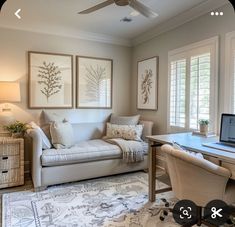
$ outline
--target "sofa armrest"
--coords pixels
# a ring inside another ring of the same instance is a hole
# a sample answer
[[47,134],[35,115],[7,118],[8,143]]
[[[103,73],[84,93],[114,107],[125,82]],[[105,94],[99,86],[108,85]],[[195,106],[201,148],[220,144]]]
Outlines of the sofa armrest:
[[41,187],[41,174],[42,168],[41,164],[42,146],[42,139],[39,132],[35,129],[31,129],[28,131],[28,135],[32,138],[32,157],[31,172],[33,183],[35,188]]
[[142,135],[142,139],[145,140],[146,140],[146,136],[151,136],[152,134],[153,124],[155,124],[151,121],[147,121],[141,120],[142,121],[138,122],[144,126]]

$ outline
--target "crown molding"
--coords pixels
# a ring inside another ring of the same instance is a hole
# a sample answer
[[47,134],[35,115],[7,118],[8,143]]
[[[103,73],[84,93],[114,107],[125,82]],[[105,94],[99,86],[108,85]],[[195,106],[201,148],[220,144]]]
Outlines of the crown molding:
[[71,31],[66,31],[62,30],[54,31],[49,31],[32,28],[22,28],[11,26],[0,25],[1,28],[10,29],[14,30],[30,32],[43,34],[50,35],[54,35],[63,37],[79,39],[89,41],[104,43],[108,44],[124,46],[131,47],[132,45],[131,40],[118,37],[97,33],[88,32],[80,30],[75,31],[77,32]]
[[64,29],[50,30],[30,28],[21,28],[14,26],[0,25],[1,28],[11,29],[20,31],[24,31],[43,34],[50,35],[54,35],[63,37],[72,38],[89,41],[109,44],[122,46],[133,47],[152,39],[163,33],[164,33],[178,27],[199,17],[213,10],[217,9],[226,4],[229,4],[227,0],[208,0],[180,14],[173,17],[167,21],[162,23],[151,29],[139,36],[133,39],[124,38],[107,35],[98,33],[94,33],[81,30],[70,30]]
[[154,38],[161,34],[171,30],[180,26],[197,18],[211,11],[219,8],[223,6],[224,5],[229,4],[227,0],[207,0],[207,1],[200,4],[172,18],[167,21],[160,24],[154,28],[133,39],[132,40],[132,46],[136,46]]

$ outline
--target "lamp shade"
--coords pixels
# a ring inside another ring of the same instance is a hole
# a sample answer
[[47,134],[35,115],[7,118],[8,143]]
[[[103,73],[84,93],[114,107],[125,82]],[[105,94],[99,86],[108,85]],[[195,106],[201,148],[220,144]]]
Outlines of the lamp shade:
[[20,90],[20,86],[19,83],[11,82],[0,82],[0,102],[20,102],[21,100]]

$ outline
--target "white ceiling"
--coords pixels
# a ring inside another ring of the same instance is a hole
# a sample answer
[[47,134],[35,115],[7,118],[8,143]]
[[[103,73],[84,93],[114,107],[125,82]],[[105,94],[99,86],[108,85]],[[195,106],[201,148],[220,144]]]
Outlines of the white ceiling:
[[[46,33],[52,33],[83,38],[94,39],[99,36],[100,41],[107,39],[112,39],[120,42],[127,43],[131,40],[158,26],[159,26],[177,16],[206,4],[212,8],[215,6],[214,4],[217,0],[138,0],[148,6],[153,10],[158,13],[159,16],[153,19],[148,19],[141,15],[134,17],[131,23],[119,22],[123,17],[128,16],[134,11],[129,6],[123,7],[119,7],[114,4],[87,15],[80,15],[76,13],[81,11],[104,1],[105,0],[22,0],[7,0],[2,9],[0,16],[0,26],[34,31],[38,31]],[[20,20],[15,17],[14,12],[20,8],[22,19]],[[190,14],[184,19],[189,20],[191,16]]]

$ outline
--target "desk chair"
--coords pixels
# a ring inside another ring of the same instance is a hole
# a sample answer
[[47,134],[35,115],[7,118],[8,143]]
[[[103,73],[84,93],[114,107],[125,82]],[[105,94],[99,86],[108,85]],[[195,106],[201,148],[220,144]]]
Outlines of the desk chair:
[[202,219],[202,207],[205,207],[207,203],[211,201],[216,199],[225,201],[228,205],[235,202],[235,182],[229,181],[231,175],[230,171],[224,168],[214,164],[202,158],[199,158],[184,151],[176,150],[172,146],[168,145],[163,145],[161,148],[164,153],[165,151],[168,170],[170,176],[172,188],[175,195],[177,199],[181,200],[186,199],[193,201],[198,207],[198,223],[192,223],[200,226],[203,223],[209,226],[211,226]]

